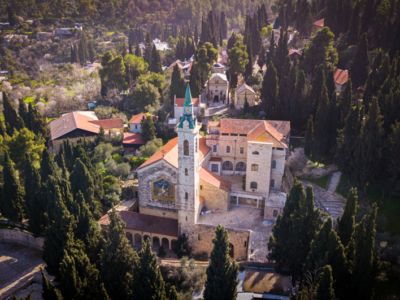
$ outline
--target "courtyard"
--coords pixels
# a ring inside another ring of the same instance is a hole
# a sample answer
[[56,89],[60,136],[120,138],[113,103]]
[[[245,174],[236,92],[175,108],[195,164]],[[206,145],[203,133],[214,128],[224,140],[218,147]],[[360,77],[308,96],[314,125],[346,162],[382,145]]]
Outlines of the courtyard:
[[198,224],[214,225],[215,226],[220,224],[227,228],[247,230],[251,231],[249,242],[249,251],[248,260],[260,262],[265,262],[268,251],[267,245],[274,222],[264,221],[261,210],[259,209],[247,207],[230,206],[229,211],[222,213],[212,213],[201,215]]

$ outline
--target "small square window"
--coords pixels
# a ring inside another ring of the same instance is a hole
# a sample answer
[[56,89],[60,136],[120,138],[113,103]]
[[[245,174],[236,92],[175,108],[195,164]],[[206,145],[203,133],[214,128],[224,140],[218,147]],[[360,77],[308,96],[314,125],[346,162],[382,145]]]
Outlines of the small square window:
[[200,190],[204,189],[203,188],[202,184],[201,186],[200,184]]

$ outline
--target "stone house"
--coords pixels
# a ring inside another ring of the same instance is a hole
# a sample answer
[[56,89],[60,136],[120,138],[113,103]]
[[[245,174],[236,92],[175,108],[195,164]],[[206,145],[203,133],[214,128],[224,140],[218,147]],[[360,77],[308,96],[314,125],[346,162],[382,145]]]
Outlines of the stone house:
[[224,104],[226,100],[228,95],[229,83],[225,74],[217,73],[211,74],[211,78],[207,81],[206,86],[206,90],[207,100],[209,104],[209,106],[218,106]]
[[234,105],[237,110],[245,108],[244,107],[246,97],[249,104],[249,106],[254,106],[256,101],[256,94],[254,90],[249,86],[245,83],[242,84],[235,89],[235,92]]
[[141,133],[141,123],[143,118],[146,118],[150,116],[153,117],[154,122],[156,122],[158,117],[153,115],[142,113],[135,115],[130,119],[129,124],[130,129],[130,133]]
[[124,133],[122,145],[124,150],[124,155],[130,155],[128,154],[136,155],[140,147],[146,144],[146,143],[142,137],[139,133]]
[[215,63],[213,66],[213,68],[212,73],[216,73],[225,74],[226,69],[224,65],[220,63]]
[[338,93],[342,92],[344,90],[349,77],[348,75],[348,71],[346,70],[339,69],[335,69],[334,74],[334,78],[336,90],[337,94]]

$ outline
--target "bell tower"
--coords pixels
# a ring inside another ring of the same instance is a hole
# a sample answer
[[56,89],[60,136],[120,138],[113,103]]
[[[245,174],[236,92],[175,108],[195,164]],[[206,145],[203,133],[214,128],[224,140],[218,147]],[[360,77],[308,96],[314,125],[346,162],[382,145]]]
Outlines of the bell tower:
[[178,213],[178,221],[180,233],[185,232],[185,228],[196,223],[199,212],[199,142],[199,132],[201,125],[199,125],[196,118],[193,114],[193,104],[189,84],[188,84],[186,89],[185,100],[183,106],[184,112],[180,119],[177,131],[178,139]]

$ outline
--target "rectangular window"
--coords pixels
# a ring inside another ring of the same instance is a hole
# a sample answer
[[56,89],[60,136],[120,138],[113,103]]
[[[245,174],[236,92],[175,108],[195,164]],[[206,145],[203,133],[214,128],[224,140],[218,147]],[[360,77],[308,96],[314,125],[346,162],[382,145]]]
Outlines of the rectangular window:
[[278,211],[277,210],[273,210],[273,215],[274,219],[276,217],[278,217]]
[[240,147],[240,154],[244,154],[244,147]]
[[139,126],[135,125],[135,129],[138,129],[138,127]]
[[227,133],[223,133],[220,135],[225,136],[229,136],[229,134]]
[[218,152],[218,146],[217,145],[213,145],[213,152],[216,153]]
[[200,190],[204,189],[203,188],[202,184],[201,186],[200,184]]
[[218,173],[219,171],[219,165],[217,164],[212,164],[211,167],[211,171],[214,173]]
[[231,147],[230,146],[226,146],[226,153],[230,153],[231,151]]

